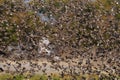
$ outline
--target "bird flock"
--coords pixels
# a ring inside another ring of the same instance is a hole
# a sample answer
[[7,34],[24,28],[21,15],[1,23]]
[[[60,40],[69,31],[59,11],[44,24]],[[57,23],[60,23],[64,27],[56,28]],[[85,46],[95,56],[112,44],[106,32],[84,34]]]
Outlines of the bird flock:
[[19,73],[23,74],[27,72],[31,74],[44,74],[49,76],[53,74],[58,74],[62,76],[69,75],[73,76],[82,74],[82,75],[86,74],[90,75],[91,74],[97,74],[100,78],[104,74],[108,76],[120,76],[120,48],[119,50],[120,44],[120,10],[119,6],[120,2],[117,0],[112,0],[108,3],[101,2],[100,0],[94,1],[96,0],[88,0],[84,1],[80,0],[63,0],[59,1],[41,0],[11,0],[13,1],[5,0],[2,4],[2,0],[0,2],[0,60],[0,72],[13,73]]

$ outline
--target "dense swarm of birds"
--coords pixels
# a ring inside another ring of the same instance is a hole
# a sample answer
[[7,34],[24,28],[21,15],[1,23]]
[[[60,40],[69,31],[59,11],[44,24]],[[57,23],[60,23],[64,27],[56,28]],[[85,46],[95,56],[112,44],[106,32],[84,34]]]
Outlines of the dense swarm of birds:
[[[65,73],[69,73],[71,75],[78,74],[83,73],[81,74],[99,73],[97,74],[105,73],[105,72],[110,74],[107,75],[115,74],[120,75],[119,71],[120,71],[119,67],[120,61],[120,5],[120,1],[118,0],[97,0],[92,2],[89,0],[81,1],[83,0],[0,0],[0,55],[8,58],[11,60],[20,60],[25,59],[29,60],[33,59],[37,60],[40,58],[47,58],[49,62],[50,61],[52,65],[50,67],[55,69],[56,70],[61,71],[61,75],[62,77]],[[47,70],[36,64],[31,63],[33,68],[31,70],[40,69],[41,69],[45,74]],[[18,72],[27,70],[24,66],[21,70],[21,63],[15,63],[18,65],[13,66]],[[76,63],[78,65],[72,65],[68,62],[74,58],[79,59],[78,62],[74,61],[70,62],[72,63]],[[67,63],[68,65],[67,67],[60,65],[61,60]],[[45,63],[41,64],[45,67],[48,65]],[[20,67],[20,70],[18,70],[15,66]],[[0,67],[0,71],[3,71],[2,67],[1,69]],[[6,65],[10,65],[9,63]]]

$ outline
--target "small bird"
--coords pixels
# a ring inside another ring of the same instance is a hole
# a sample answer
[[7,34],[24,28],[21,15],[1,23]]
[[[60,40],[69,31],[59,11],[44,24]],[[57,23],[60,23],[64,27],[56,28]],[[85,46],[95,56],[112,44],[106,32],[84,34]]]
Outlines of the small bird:
[[5,56],[6,54],[6,53],[0,50],[0,55],[1,55]]
[[0,68],[0,72],[3,72],[5,70],[2,68]]

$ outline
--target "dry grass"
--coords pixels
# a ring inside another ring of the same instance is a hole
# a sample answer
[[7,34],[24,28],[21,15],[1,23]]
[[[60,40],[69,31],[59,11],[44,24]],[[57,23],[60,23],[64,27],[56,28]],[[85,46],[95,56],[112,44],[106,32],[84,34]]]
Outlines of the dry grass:
[[87,74],[85,75],[74,76],[66,75],[63,77],[59,76],[61,75],[53,74],[48,76],[46,75],[41,75],[37,74],[33,75],[29,75],[25,76],[27,75],[23,75],[17,74],[18,75],[14,74],[15,75],[9,74],[0,74],[0,80],[48,80],[48,78],[51,80],[51,79],[54,80],[74,80],[72,79],[77,80],[100,80],[98,79],[105,80],[113,80],[114,79],[119,80],[120,78],[120,76],[117,76],[115,77],[103,75],[100,77],[97,75],[96,74],[88,75]]

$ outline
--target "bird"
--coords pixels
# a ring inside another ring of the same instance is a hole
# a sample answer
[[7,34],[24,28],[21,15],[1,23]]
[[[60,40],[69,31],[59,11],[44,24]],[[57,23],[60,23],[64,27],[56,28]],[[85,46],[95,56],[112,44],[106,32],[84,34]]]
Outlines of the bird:
[[6,56],[6,53],[0,50],[0,55]]
[[0,67],[0,72],[3,72],[4,70],[4,69]]

